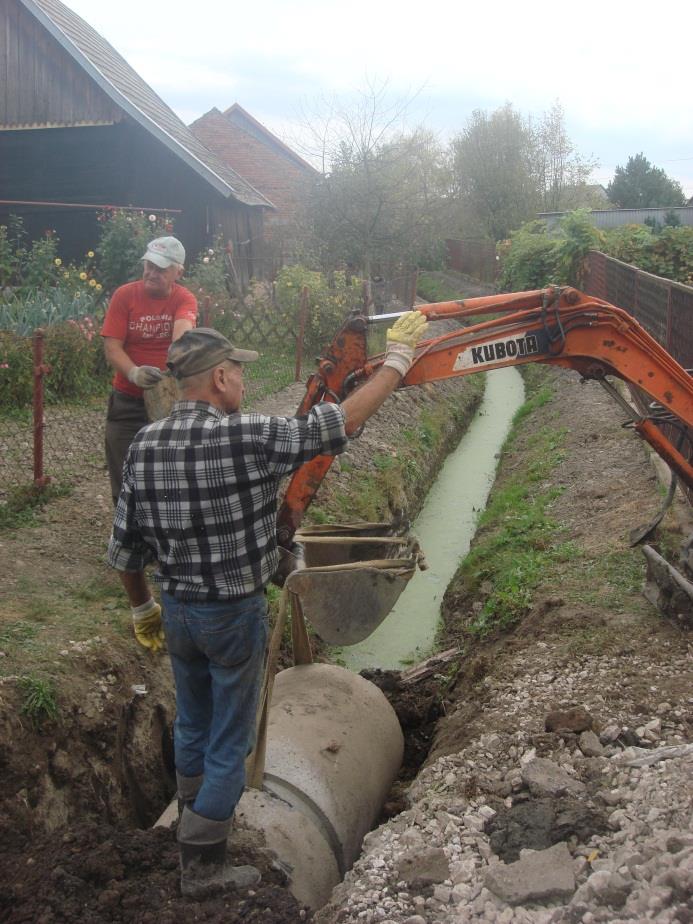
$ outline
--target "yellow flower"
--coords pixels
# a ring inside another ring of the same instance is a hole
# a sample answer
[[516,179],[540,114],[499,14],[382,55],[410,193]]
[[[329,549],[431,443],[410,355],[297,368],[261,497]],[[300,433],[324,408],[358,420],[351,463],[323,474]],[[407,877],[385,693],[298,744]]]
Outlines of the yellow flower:
[[55,266],[57,267],[61,266],[62,262],[63,261],[59,258],[55,258],[54,261]]
[[94,251],[91,250],[87,252],[87,257],[89,258],[93,258],[95,254],[94,255]]
[[87,273],[85,272],[80,272],[79,277],[83,281],[87,279]]
[[63,278],[67,279],[68,277],[69,279],[69,272],[63,272]]
[[102,289],[102,285],[97,283],[96,287],[97,291],[101,291]]
[[96,281],[95,279],[91,279],[90,281],[89,279],[89,286],[94,287],[97,285]]

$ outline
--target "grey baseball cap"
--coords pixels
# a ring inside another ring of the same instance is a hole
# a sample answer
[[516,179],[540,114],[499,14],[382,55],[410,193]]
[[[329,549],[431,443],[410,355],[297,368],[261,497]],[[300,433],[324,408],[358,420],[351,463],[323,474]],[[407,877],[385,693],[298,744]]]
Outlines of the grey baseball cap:
[[187,331],[168,348],[167,365],[173,376],[178,379],[185,378],[211,369],[227,360],[243,363],[255,361],[259,355],[256,351],[238,349],[222,334],[214,329],[201,327]]
[[161,268],[165,269],[173,265],[178,265],[183,266],[185,262],[185,249],[179,240],[172,236],[168,236],[155,239],[148,244],[145,254],[142,256],[141,261],[148,261]]

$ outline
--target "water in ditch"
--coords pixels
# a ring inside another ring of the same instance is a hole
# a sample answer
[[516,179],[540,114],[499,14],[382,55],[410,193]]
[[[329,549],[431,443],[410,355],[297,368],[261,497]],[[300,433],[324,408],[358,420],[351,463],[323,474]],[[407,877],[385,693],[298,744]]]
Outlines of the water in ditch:
[[445,590],[470,547],[479,512],[484,509],[495,475],[498,454],[508,433],[514,414],[524,401],[524,385],[520,373],[512,367],[487,373],[485,393],[474,419],[455,450],[448,456],[413,526],[413,531],[421,541],[429,567],[427,571],[417,571],[390,614],[371,636],[359,644],[339,649],[334,655],[349,668],[357,672],[367,667],[399,670],[408,664],[420,661],[431,653],[440,616],[440,607]]

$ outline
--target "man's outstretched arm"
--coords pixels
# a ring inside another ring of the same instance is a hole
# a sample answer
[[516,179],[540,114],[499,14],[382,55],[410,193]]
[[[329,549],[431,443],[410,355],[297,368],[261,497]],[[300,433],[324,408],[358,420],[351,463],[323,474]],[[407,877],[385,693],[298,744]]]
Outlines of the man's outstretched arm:
[[397,387],[410,368],[416,346],[427,328],[426,318],[418,310],[404,313],[387,332],[386,353],[382,367],[365,383],[342,402],[342,409],[345,415],[345,428],[348,435],[354,432],[377,411],[387,398]]

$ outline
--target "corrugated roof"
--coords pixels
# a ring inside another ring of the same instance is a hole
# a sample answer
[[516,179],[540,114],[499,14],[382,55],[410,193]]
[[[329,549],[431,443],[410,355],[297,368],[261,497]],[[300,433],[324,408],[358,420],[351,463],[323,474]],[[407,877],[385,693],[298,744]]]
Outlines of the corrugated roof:
[[185,162],[220,193],[248,205],[274,208],[272,203],[238,174],[222,162],[199,141],[178,117],[145,82],[115,49],[79,16],[58,0],[19,0],[22,4],[47,30],[118,106]]

